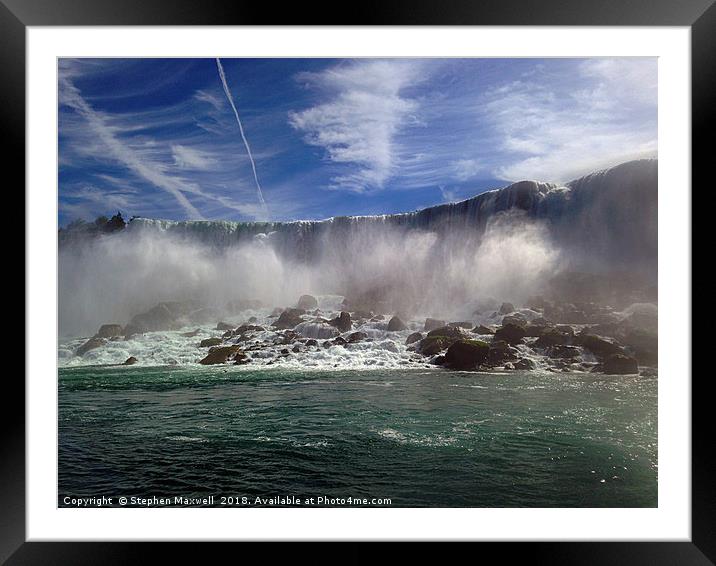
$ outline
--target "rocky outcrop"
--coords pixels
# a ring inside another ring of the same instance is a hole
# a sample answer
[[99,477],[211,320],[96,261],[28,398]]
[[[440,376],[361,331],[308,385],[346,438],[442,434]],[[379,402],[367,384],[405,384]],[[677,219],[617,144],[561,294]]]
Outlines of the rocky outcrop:
[[119,336],[123,336],[124,332],[122,326],[118,324],[103,324],[99,329],[95,337],[102,338],[110,338]]
[[216,337],[210,337],[212,338],[202,339],[199,345],[201,347],[211,347],[220,345],[223,342],[221,338]]
[[436,335],[433,336],[428,336],[420,341],[418,344],[417,351],[426,356],[433,356],[448,348],[453,343],[458,339],[446,336]]
[[596,335],[581,333],[576,339],[575,341],[589,351],[599,358],[604,358],[611,355],[623,353],[623,349],[616,340]]
[[399,331],[406,330],[407,326],[401,319],[401,318],[396,315],[391,318],[388,324],[387,331]]
[[500,365],[510,361],[517,360],[520,354],[518,350],[502,340],[495,340],[489,344],[488,359],[491,365]]
[[368,338],[367,334],[363,332],[352,332],[347,338],[348,343],[353,343],[357,342],[362,341]]
[[350,330],[352,326],[351,315],[347,311],[342,311],[339,316],[329,321],[329,324],[336,327],[341,333],[346,332]]
[[494,335],[495,331],[495,330],[487,326],[481,324],[474,327],[472,331],[473,333],[481,335]]
[[423,338],[423,334],[419,332],[414,332],[407,337],[405,344],[408,345],[421,341]]
[[612,354],[603,361],[602,369],[605,374],[618,374],[622,375],[627,374],[638,374],[638,365],[636,359],[623,354]]
[[442,320],[430,318],[426,318],[424,325],[424,331],[428,332],[441,327],[446,326],[446,321]]
[[100,347],[106,344],[106,339],[97,337],[93,337],[88,340],[83,344],[77,348],[75,354],[79,356],[83,356],[89,351]]
[[230,346],[216,346],[209,349],[209,352],[206,357],[202,359],[199,363],[205,365],[209,365],[222,364],[231,361],[235,361],[236,358],[240,353],[242,358],[246,356],[241,351],[240,347],[236,345],[232,345]]
[[121,364],[126,366],[130,365],[133,365],[137,363],[138,361],[136,357],[132,356],[131,356]]
[[505,315],[515,311],[514,305],[511,303],[505,302],[500,306],[499,313],[500,314]]
[[475,369],[488,360],[489,347],[487,343],[476,340],[458,340],[449,347],[445,355],[445,365],[450,368],[458,370],[466,370]]
[[290,308],[283,311],[272,325],[274,327],[278,329],[292,329],[303,321],[302,315],[306,312],[300,309],[290,309]]
[[516,344],[521,342],[526,335],[525,329],[521,326],[509,323],[499,328],[495,333],[495,340],[503,340],[509,344]]

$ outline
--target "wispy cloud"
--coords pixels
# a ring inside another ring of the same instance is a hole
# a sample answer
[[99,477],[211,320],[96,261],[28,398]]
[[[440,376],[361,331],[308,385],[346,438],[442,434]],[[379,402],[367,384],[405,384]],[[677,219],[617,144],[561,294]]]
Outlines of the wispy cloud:
[[655,155],[657,150],[656,127],[656,59],[597,59],[583,62],[576,70],[578,80],[555,81],[554,77],[534,76],[492,88],[486,94],[478,112],[480,119],[492,125],[505,155],[493,170],[497,177],[513,180],[525,178],[564,181],[598,168],[634,158]]
[[328,161],[358,167],[348,167],[332,178],[334,187],[360,192],[382,187],[393,174],[400,149],[396,146],[395,137],[399,130],[415,120],[414,113],[418,106],[417,101],[402,95],[403,90],[420,80],[419,63],[412,61],[372,60],[352,62],[341,66],[332,67],[319,73],[302,73],[297,76],[298,81],[328,96],[328,100],[305,110],[288,114],[291,126],[304,135],[305,143],[322,148]]
[[212,155],[207,152],[197,149],[180,145],[172,145],[171,147],[174,163],[180,168],[185,169],[206,170],[216,165],[217,161]]

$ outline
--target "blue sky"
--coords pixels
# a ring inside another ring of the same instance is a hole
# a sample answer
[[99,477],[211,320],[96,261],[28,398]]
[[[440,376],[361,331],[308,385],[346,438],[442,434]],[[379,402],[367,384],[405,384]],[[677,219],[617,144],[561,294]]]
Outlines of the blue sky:
[[[657,64],[655,58],[567,59],[285,59],[221,59],[228,92],[224,89],[216,59],[60,59],[59,65],[59,225],[77,218],[89,219],[120,210],[127,216],[175,219],[277,220],[318,219],[337,215],[394,213],[457,200],[522,179],[564,182],[593,170],[635,158],[657,156]],[[238,113],[253,158],[256,176],[231,103]]]

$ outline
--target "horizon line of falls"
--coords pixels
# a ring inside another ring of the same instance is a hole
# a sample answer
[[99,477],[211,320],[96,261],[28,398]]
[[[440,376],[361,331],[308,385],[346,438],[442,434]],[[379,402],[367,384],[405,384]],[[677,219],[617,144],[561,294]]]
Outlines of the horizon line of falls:
[[621,273],[655,286],[657,269],[657,160],[638,160],[589,175],[563,185],[524,181],[459,202],[431,207],[411,213],[376,216],[338,217],[320,221],[271,222],[177,221],[135,219],[121,232],[90,239],[68,239],[60,244],[59,281],[60,335],[92,332],[103,322],[126,323],[132,315],[161,301],[195,300],[218,307],[232,301],[257,298],[269,306],[292,306],[302,293],[343,295],[357,307],[383,304],[387,310],[442,317],[468,317],[472,303],[486,297],[519,302],[544,291],[546,283],[565,270],[595,273]]

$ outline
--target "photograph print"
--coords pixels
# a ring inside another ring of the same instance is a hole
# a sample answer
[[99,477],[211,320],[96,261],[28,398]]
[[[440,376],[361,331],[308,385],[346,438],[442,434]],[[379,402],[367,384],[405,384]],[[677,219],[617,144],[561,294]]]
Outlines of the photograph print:
[[604,58],[97,58],[58,58],[58,507],[412,507],[618,508],[658,507],[657,57]]

